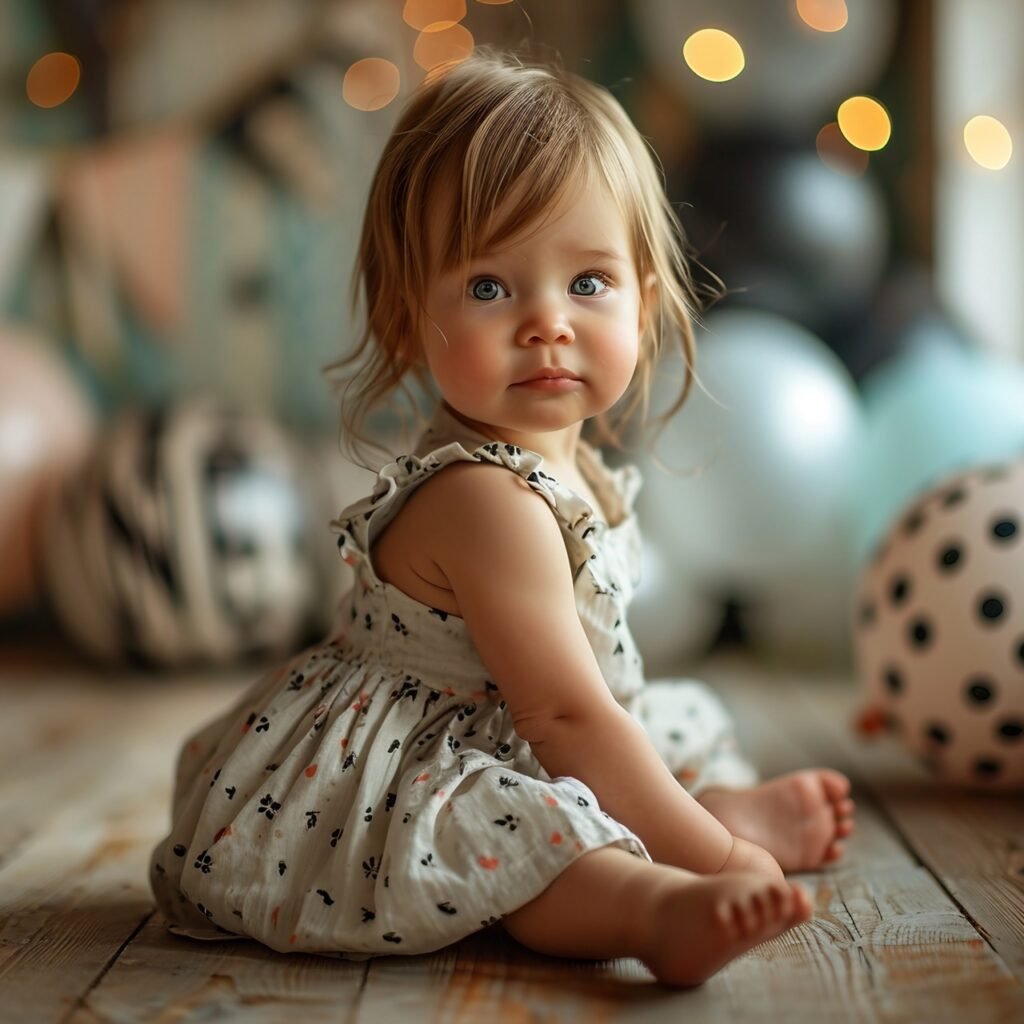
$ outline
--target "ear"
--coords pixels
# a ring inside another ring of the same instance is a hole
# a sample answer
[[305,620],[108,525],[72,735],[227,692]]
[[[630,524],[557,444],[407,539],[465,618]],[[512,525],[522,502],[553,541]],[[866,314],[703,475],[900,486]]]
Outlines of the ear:
[[642,338],[647,328],[651,312],[657,302],[658,294],[656,275],[652,271],[645,278],[641,287],[639,321],[639,333]]

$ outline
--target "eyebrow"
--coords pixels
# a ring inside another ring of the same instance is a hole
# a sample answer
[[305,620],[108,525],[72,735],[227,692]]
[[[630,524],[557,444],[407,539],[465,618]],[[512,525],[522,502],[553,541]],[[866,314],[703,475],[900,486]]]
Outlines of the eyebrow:
[[[625,256],[618,252],[599,248],[576,248],[571,246],[559,247],[556,251],[564,255],[574,255],[589,258],[601,258],[616,262],[624,263],[628,262]],[[493,250],[491,251],[483,252],[474,257],[474,261],[490,259],[502,254],[505,250]]]
[[564,250],[579,255],[592,258],[605,258],[613,261],[626,262],[626,258],[621,254],[615,251],[598,248],[586,249]]

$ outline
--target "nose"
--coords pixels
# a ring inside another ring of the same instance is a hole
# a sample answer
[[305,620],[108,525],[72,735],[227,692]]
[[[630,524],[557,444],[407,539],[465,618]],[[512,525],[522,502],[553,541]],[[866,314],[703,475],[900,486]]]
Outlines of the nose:
[[565,344],[574,342],[575,335],[564,308],[561,304],[554,300],[538,298],[531,306],[519,326],[516,335],[516,343],[522,346],[531,346],[539,342],[561,343]]

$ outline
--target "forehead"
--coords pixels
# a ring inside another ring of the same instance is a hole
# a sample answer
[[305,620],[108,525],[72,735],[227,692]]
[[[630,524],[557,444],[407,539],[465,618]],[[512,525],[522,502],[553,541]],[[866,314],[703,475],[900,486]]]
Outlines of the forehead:
[[[569,180],[549,209],[533,212],[514,235],[489,248],[484,246],[484,238],[479,239],[475,257],[514,253],[540,247],[554,246],[569,253],[604,250],[628,259],[630,255],[628,227],[620,207],[608,185],[594,175],[586,180]],[[458,220],[455,204],[457,196],[452,177],[437,181],[428,201],[427,231],[432,271],[441,272],[442,250]],[[529,182],[521,182],[498,206],[492,224],[485,225],[484,236],[516,214],[528,197]]]

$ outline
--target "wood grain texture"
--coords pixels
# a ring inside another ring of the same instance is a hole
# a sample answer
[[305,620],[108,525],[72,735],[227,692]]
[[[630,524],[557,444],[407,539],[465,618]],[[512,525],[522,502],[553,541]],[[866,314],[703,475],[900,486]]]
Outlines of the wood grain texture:
[[857,829],[842,860],[822,871],[795,876],[814,895],[815,918],[740,957],[696,990],[662,988],[638,960],[568,961],[537,955],[494,928],[430,955],[382,957],[360,963],[302,954],[282,955],[251,941],[197,942],[170,935],[153,906],[146,875],[150,850],[167,829],[174,759],[183,736],[233,702],[257,670],[158,677],[130,674],[111,677],[75,666],[23,663],[0,670],[0,851],[0,1021],[177,1022],[208,1020],[401,1021],[796,1021],[1024,1021],[1024,864],[1024,802],[1019,797],[945,792],[897,749],[861,743],[847,727],[858,700],[849,679],[788,675],[733,655],[716,657],[695,674],[713,684],[736,717],[741,741],[765,777],[821,764],[850,774],[858,806]]

